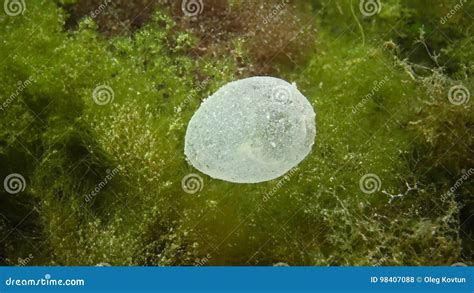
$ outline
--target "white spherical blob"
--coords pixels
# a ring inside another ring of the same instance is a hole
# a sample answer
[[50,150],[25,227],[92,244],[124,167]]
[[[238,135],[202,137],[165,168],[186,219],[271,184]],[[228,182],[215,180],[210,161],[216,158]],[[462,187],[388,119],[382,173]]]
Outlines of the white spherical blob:
[[270,77],[251,77],[226,84],[202,103],[189,122],[185,139],[185,154],[192,165],[202,172],[214,178],[237,183],[256,183],[270,180],[279,177],[294,167],[308,155],[314,142],[316,132],[314,111],[310,103],[298,90],[295,86],[281,79]]

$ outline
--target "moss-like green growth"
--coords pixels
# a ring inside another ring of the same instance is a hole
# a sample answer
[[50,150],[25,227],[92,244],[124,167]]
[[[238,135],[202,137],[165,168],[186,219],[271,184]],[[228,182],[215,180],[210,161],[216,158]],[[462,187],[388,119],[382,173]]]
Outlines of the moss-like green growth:
[[[426,1],[385,1],[380,13],[371,17],[361,15],[357,1],[314,1],[312,12],[303,1],[273,8],[277,14],[253,29],[236,14],[243,11],[254,24],[260,24],[258,10],[231,2],[219,13],[204,12],[203,28],[228,15],[233,17],[217,40],[207,39],[198,30],[200,17],[192,20],[171,14],[177,11],[157,5],[132,32],[103,34],[115,10],[108,13],[107,25],[89,15],[81,19],[76,12],[91,1],[29,1],[26,12],[19,16],[0,15],[0,166],[0,180],[15,172],[25,177],[25,190],[14,195],[0,188],[0,262],[9,265],[38,265],[95,265],[101,263],[116,265],[270,265],[281,262],[293,265],[448,265],[460,261],[472,261],[472,178],[462,179],[472,170],[473,128],[472,101],[456,105],[448,100],[450,87],[461,84],[472,92],[472,34],[462,28],[473,5],[467,4],[440,27],[432,21],[444,17],[456,3],[448,0],[425,9]],[[312,152],[302,163],[279,179],[259,184],[233,184],[198,174],[203,180],[196,193],[186,193],[181,179],[196,171],[186,162],[183,150],[186,125],[202,100],[228,81],[257,72],[276,72],[288,81],[295,81],[300,91],[309,98],[317,114],[317,138]],[[277,28],[289,22],[286,35],[292,36],[289,49],[284,41],[271,45],[283,32],[265,35],[263,30],[272,30],[272,18]],[[71,10],[78,27],[65,24]],[[450,43],[442,34],[453,36]]]

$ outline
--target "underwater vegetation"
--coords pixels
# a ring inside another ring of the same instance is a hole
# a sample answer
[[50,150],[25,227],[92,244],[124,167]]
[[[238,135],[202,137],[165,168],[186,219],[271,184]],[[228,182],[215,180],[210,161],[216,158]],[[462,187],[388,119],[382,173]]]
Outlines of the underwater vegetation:
[[231,182],[242,183],[257,183],[278,178],[293,168],[305,158],[311,150],[316,133],[315,124],[315,113],[310,103],[297,89],[295,85],[290,84],[283,80],[271,77],[251,77],[226,84],[202,103],[188,124],[185,140],[185,154],[190,163],[196,168],[209,176]]
[[[1,0],[0,23],[0,265],[278,265],[432,265],[473,264],[474,246],[474,119],[471,94],[474,90],[474,2],[461,0],[294,0],[250,1],[186,0],[180,1],[126,0]],[[316,111],[317,136],[308,157],[284,175],[273,180],[254,184],[237,184],[215,179],[192,167],[184,153],[186,128],[203,101],[230,81],[262,75],[278,77],[294,83]]]

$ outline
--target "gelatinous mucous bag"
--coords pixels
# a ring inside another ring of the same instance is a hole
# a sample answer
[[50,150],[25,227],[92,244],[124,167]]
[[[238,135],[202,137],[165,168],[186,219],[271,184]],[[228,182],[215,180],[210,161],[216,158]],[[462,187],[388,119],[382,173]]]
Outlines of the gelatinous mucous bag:
[[294,167],[308,155],[314,142],[316,132],[314,111],[311,105],[295,86],[281,79],[270,77],[251,77],[226,84],[215,93],[203,102],[188,124],[185,140],[185,154],[192,165],[202,172],[214,178],[239,183],[258,183],[279,177]]

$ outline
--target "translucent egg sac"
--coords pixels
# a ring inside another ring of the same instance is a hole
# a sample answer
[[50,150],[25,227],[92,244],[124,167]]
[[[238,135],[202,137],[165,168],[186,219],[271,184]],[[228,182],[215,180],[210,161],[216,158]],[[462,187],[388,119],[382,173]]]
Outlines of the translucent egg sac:
[[310,153],[316,134],[315,113],[311,104],[298,90],[295,86],[281,79],[270,77],[252,77],[231,82],[223,86],[211,96],[204,101],[189,122],[185,138],[185,154],[190,163],[198,170],[214,178],[237,183],[256,183],[271,180],[283,175],[303,160]]

